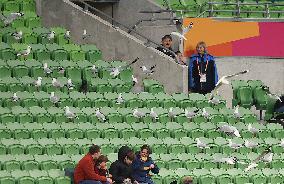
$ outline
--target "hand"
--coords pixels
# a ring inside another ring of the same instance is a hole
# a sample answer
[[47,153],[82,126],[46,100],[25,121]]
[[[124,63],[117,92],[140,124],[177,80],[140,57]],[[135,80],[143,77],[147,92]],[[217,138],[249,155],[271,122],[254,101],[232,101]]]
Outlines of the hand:
[[140,183],[135,180],[133,183],[134,184],[138,184]]
[[111,178],[107,178],[107,182],[111,184],[113,183],[112,179]]
[[156,166],[153,164],[152,164],[148,167],[151,169],[152,169]]

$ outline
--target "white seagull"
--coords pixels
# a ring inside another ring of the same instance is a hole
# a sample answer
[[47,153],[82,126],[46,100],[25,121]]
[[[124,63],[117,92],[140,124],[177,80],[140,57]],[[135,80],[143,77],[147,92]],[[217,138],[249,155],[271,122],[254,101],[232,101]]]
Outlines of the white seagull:
[[40,87],[42,83],[42,77],[38,77],[36,81],[34,81],[34,86],[36,87]]
[[180,20],[176,20],[176,27],[178,31],[179,32],[173,32],[170,34],[178,37],[181,39],[187,40],[185,36],[193,27],[193,23],[191,22],[187,27],[183,27],[181,22]]
[[194,111],[188,111],[186,108],[184,111],[185,116],[189,119],[190,119],[196,116],[196,115],[199,110],[198,109]]
[[17,56],[22,56],[27,57],[31,52],[31,45],[30,47],[28,44],[27,49],[23,50],[18,53],[17,52]]
[[52,85],[57,88],[58,88],[62,87],[61,83],[55,78],[52,78]]
[[268,96],[270,97],[278,100],[282,103],[282,101],[279,95],[275,94],[270,94],[269,92]]
[[228,135],[232,136],[241,137],[241,136],[237,128],[236,127],[225,124],[223,125],[219,127],[218,126],[218,130],[227,134]]
[[15,32],[11,34],[16,40],[20,40],[22,37],[23,36],[23,32],[21,30],[16,32]]
[[256,134],[260,132],[260,130],[254,127],[253,128],[251,123],[249,123],[248,126],[248,131],[249,131],[255,135]]
[[238,149],[244,146],[242,144],[234,143],[233,143],[231,139],[228,139],[229,143],[228,145],[230,145],[228,146],[234,149]]
[[135,77],[133,76],[135,75],[132,75],[132,79],[133,85],[134,86],[138,83],[138,79]]
[[71,119],[77,118],[78,117],[74,114],[76,113],[71,112],[68,106],[66,106],[65,109],[65,114],[66,118]]
[[151,117],[156,120],[158,119],[158,115],[157,114],[154,110],[154,108],[151,108],[150,113],[150,117]]
[[106,121],[105,115],[102,113],[101,114],[99,107],[98,109],[97,107],[96,112],[95,114],[98,119],[102,121]]
[[143,74],[148,75],[152,75],[155,71],[154,70],[156,66],[156,65],[153,66],[148,69],[146,66],[139,67],[142,69]]
[[133,116],[137,118],[141,118],[145,116],[145,113],[144,113],[140,111],[139,112],[137,108],[136,107],[133,111]]
[[91,35],[89,34],[87,34],[87,30],[85,28],[83,31],[82,38],[83,40],[89,37],[91,37]]
[[48,33],[48,35],[47,33],[45,37],[49,40],[50,40],[54,39],[55,35],[55,33],[56,32],[52,31]]
[[248,140],[245,140],[245,144],[244,142],[245,147],[252,149],[252,148],[256,148],[258,145],[258,143],[257,142],[253,142]]
[[98,70],[94,64],[91,69],[93,75],[97,74],[98,72]]
[[64,35],[64,37],[66,40],[70,40],[71,36],[70,35],[70,31],[66,31]]
[[119,93],[118,97],[116,101],[117,104],[121,104],[125,101],[124,100],[122,96],[122,93]]
[[121,66],[117,66],[119,67],[113,68],[112,69],[110,73],[110,75],[114,78],[118,76],[120,74],[121,70]]
[[73,80],[69,79],[68,78],[67,83],[66,85],[68,90],[73,90],[75,86],[72,82],[72,81]]
[[234,117],[238,119],[240,119],[242,116],[240,112],[239,111],[239,105],[237,105],[233,113]]
[[199,138],[196,138],[196,143],[197,147],[202,149],[209,148],[210,148],[206,143],[202,142],[201,141]]
[[48,67],[47,63],[44,63],[44,67],[43,65],[44,69],[44,72],[46,75],[50,75],[52,72],[53,71],[49,68]]
[[204,107],[202,110],[202,116],[206,118],[207,119],[208,119],[210,115],[206,110]]
[[17,102],[19,99],[19,98],[16,93],[13,93],[13,96],[11,98],[13,102]]
[[55,92],[51,92],[50,99],[50,100],[53,104],[57,104],[60,100],[61,99],[57,96],[55,96]]

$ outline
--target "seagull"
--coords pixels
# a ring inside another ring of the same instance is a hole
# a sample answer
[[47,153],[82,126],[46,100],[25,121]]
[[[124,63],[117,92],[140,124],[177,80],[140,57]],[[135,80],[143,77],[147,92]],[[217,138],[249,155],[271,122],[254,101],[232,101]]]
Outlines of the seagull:
[[145,113],[144,113],[140,111],[139,112],[137,108],[136,107],[133,111],[133,116],[137,118],[141,118],[145,116]]
[[231,139],[228,139],[229,143],[229,147],[234,148],[232,149],[237,149],[242,147],[243,145],[242,144],[234,143],[233,143]]
[[273,158],[273,153],[271,152],[271,148],[269,148],[271,147],[267,148],[254,160],[249,165],[245,170],[246,171],[248,171],[252,169],[253,168],[257,167],[259,165],[257,164],[260,160],[261,161],[268,163],[272,162]]
[[234,73],[236,74],[222,76],[218,82],[217,83],[214,89],[211,93],[211,94],[215,94],[217,92],[218,88],[219,88],[224,84],[228,84],[226,85],[230,84],[229,80],[227,79],[229,79],[236,76],[250,72],[248,71],[250,70],[245,70],[240,72]]
[[64,35],[64,37],[66,40],[70,40],[71,35],[70,37],[70,31],[66,31]]
[[196,137],[197,147],[202,149],[209,148],[210,148],[206,143],[202,142],[201,141],[198,137],[197,139]]
[[13,93],[13,96],[11,98],[13,102],[17,102],[20,98],[18,97],[16,93]]
[[54,39],[55,35],[55,32],[53,31],[50,32],[42,36],[45,37],[49,40],[50,40]]
[[44,72],[46,75],[50,75],[53,71],[49,68],[48,67],[47,63],[44,63]]
[[57,96],[55,96],[55,92],[51,92],[50,99],[50,101],[54,104],[58,104],[56,103],[60,102],[60,98]]
[[146,66],[139,67],[142,69],[143,74],[148,75],[152,75],[155,71],[154,70],[156,66],[156,65],[153,66],[148,69]]
[[[214,94],[210,94],[210,97],[208,102],[213,104],[216,105],[220,104],[221,103],[220,99],[215,96]],[[216,92],[218,96],[218,91],[216,91]]]
[[193,28],[193,22],[190,23],[187,27],[183,27],[182,24],[183,23],[179,20],[176,20],[176,27],[178,31],[179,32],[173,32],[170,34],[178,37],[181,39],[186,40],[188,39],[184,36]]
[[233,114],[235,118],[240,119],[242,116],[239,111],[239,105],[237,105],[235,109]]
[[232,136],[241,137],[239,132],[237,128],[236,127],[225,124],[217,128],[218,130],[227,134],[228,135]]
[[281,139],[281,141],[280,146],[284,148],[284,139]]
[[96,75],[98,72],[98,70],[94,64],[91,69],[93,75]]
[[125,101],[124,100],[122,96],[122,93],[119,93],[119,95],[116,101],[116,104],[121,104]]
[[168,112],[168,116],[172,119],[172,118],[176,117],[176,115],[174,111],[173,112],[173,107],[170,107]]
[[20,40],[22,38],[23,34],[23,33],[20,29],[20,31],[12,33],[11,35],[17,40]]
[[121,70],[121,66],[119,66],[117,67],[112,69],[110,73],[110,74],[114,79],[116,77],[120,74]]
[[268,96],[270,97],[278,100],[282,103],[283,102],[279,95],[275,94],[270,94],[269,92]]
[[208,119],[210,115],[206,110],[204,107],[202,110],[202,116],[206,118],[207,119]]
[[250,149],[254,148],[258,146],[258,143],[249,141],[250,140],[245,140],[245,144],[244,142],[245,147],[250,148]]
[[17,52],[17,56],[22,56],[27,57],[31,52],[31,45],[30,47],[28,44],[27,49],[23,50],[18,53]]
[[199,110],[198,109],[194,111],[188,111],[186,108],[184,111],[185,116],[189,119],[193,118],[197,113]]
[[102,113],[101,114],[99,107],[98,109],[97,107],[96,112],[95,114],[98,119],[102,121],[106,121],[105,115]]
[[254,127],[253,128],[251,123],[249,123],[248,126],[248,131],[249,131],[255,135],[256,134],[260,132],[260,130]]
[[133,76],[135,75],[130,76],[132,77],[133,86],[134,86],[138,83],[138,79],[135,77]]
[[24,16],[24,13],[11,13],[7,16],[4,16],[1,12],[0,15],[0,19],[4,22],[5,26],[5,27],[9,25],[15,20],[19,17],[20,17]]
[[35,88],[36,87],[40,87],[42,83],[42,77],[38,77],[36,81],[34,81]]
[[73,119],[78,117],[74,114],[76,113],[71,112],[68,106],[66,106],[65,109],[65,116],[69,119]]
[[65,69],[62,67],[58,67],[58,73],[60,74],[64,74],[65,73]]
[[91,37],[91,35],[87,34],[87,30],[85,29],[83,30],[82,39],[84,40],[89,37]]
[[150,114],[150,118],[151,117],[156,120],[158,119],[158,115],[157,114],[154,110],[154,108],[151,108]]
[[55,78],[52,78],[52,85],[57,88],[58,88],[62,87],[61,83]]
[[67,81],[66,87],[67,85],[68,90],[73,90],[75,86],[72,82],[72,81],[73,80],[69,79]]

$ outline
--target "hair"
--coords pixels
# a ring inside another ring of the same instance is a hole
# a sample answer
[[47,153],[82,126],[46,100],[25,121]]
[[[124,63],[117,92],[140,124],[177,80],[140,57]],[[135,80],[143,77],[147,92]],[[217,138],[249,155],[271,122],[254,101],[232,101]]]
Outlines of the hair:
[[186,176],[182,178],[182,182],[180,183],[185,184],[190,184],[194,181],[193,180],[190,176]]
[[149,145],[144,145],[140,148],[140,152],[141,151],[145,149],[149,152],[147,153],[150,154],[152,153],[151,149]]
[[205,48],[204,49],[206,53],[207,51],[206,43],[203,41],[201,41],[197,43],[196,48],[196,49],[201,46],[201,47]]
[[100,165],[102,162],[108,162],[109,161],[107,156],[101,155],[96,161],[96,166]]
[[96,153],[100,152],[100,146],[96,145],[92,145],[89,149],[89,153],[92,155]]
[[135,153],[131,150],[129,150],[126,155],[126,158],[131,161],[133,161],[135,158]]
[[165,35],[162,37],[162,41],[166,39],[170,39],[172,42],[172,36],[170,35]]
[[182,52],[178,50],[178,51],[175,52],[176,55]]

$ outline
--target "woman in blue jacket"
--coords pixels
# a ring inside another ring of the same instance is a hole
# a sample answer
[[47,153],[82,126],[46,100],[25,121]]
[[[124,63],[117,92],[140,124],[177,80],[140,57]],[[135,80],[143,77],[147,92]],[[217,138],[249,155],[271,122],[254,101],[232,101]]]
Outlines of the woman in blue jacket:
[[137,182],[141,184],[141,183],[154,184],[149,173],[150,171],[155,174],[157,174],[159,173],[159,169],[149,155],[151,154],[151,150],[149,146],[147,145],[143,145],[139,153],[137,153],[136,158],[132,164],[133,172],[133,177]]

